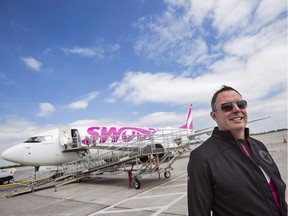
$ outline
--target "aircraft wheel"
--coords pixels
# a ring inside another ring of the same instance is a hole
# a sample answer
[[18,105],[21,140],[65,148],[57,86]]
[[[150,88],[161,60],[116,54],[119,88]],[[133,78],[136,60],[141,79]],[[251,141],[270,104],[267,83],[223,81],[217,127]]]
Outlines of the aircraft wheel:
[[165,179],[166,178],[170,178],[171,176],[171,175],[170,171],[165,171],[164,174]]
[[140,181],[136,178],[134,180],[134,188],[136,189],[140,189],[141,185]]

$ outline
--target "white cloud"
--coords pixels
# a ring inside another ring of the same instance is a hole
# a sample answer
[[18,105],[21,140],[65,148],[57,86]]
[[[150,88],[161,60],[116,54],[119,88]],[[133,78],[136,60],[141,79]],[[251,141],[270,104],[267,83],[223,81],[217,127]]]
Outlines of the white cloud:
[[78,101],[71,103],[68,105],[67,106],[68,109],[83,109],[87,108],[89,104],[88,103],[88,102],[84,100],[79,100],[81,101]]
[[240,34],[236,37],[235,37],[228,41],[223,45],[224,51],[229,55],[236,55],[241,57],[241,58],[245,57],[246,58],[251,56],[258,52],[260,52],[272,46],[277,46],[281,45],[281,46],[285,45],[286,41],[287,31],[285,28],[286,24],[286,20],[279,20],[279,21],[260,30],[256,33],[253,34],[244,32],[244,34]]
[[208,99],[197,93],[198,92],[202,93],[206,92],[207,87],[201,84],[200,78],[194,80],[190,78],[179,76],[175,76],[170,73],[154,73],[133,72],[131,71],[126,73],[122,81],[113,83],[110,87],[113,91],[113,96],[117,98],[123,98],[125,101],[134,103],[135,104],[140,104],[146,102],[163,103],[186,104],[192,101],[204,101]]
[[92,91],[94,92],[91,92],[85,95],[81,100],[73,102],[67,105],[66,108],[71,109],[75,109],[73,110],[80,109],[85,109],[89,106],[89,102],[90,102],[96,98],[99,94],[100,93],[96,91]]
[[283,13],[284,16],[285,12],[287,15],[287,2],[283,0],[272,0],[274,1],[266,0],[262,0],[259,5],[255,13],[256,15],[255,21],[256,19],[258,26],[261,22],[262,26],[265,25],[266,25],[272,21],[273,21],[278,18],[279,15]]
[[88,48],[74,47],[72,48],[61,48],[61,50],[65,52],[67,54],[75,54],[86,57],[92,57],[97,56],[95,57],[102,58],[103,56],[103,51],[102,49]]
[[[225,50],[224,49],[230,41],[239,41],[245,39],[246,45],[242,50],[246,50],[246,48],[251,52],[254,46],[257,48],[261,47],[262,40],[257,40],[266,30],[276,25],[280,29],[277,23],[285,19],[283,14],[283,19],[274,19],[286,11],[286,6],[285,1],[278,0],[269,8],[270,0],[261,0],[263,1],[249,0],[239,1],[235,0],[227,1],[223,0],[213,1],[182,1],[166,0],[167,10],[160,15],[150,19],[143,17],[138,21],[138,26],[143,33],[135,43],[135,51],[138,53],[156,61],[173,61],[186,66],[195,66],[212,62],[219,59]],[[265,22],[259,18],[266,15],[270,18],[265,17]],[[282,31],[286,32],[286,25],[282,25]],[[255,43],[251,44],[254,38]]]
[[98,97],[100,93],[97,91],[94,91],[90,92],[83,97],[87,99],[85,100],[91,101],[97,97]]
[[[198,35],[201,32],[195,31],[195,27],[193,17],[190,17],[186,14],[182,16],[176,14],[177,10],[170,7],[167,11],[164,12],[162,16],[155,17],[154,23],[151,21],[147,23],[147,19],[139,20],[138,27],[143,30],[142,36],[136,41],[135,46],[135,51],[139,54],[146,55],[148,59],[153,59],[157,61],[167,61],[171,60],[183,65],[191,65],[191,61],[192,62],[196,61],[208,52],[208,48],[204,39]],[[186,10],[186,8],[182,10]],[[178,4],[177,7],[178,10]]]
[[106,98],[105,101],[105,102],[109,103],[113,103],[117,100],[115,98],[111,97],[110,98]]
[[54,112],[55,110],[54,106],[51,103],[43,102],[39,104],[40,111],[37,114],[38,117],[42,117],[47,116]]
[[34,58],[32,57],[24,57],[20,59],[27,65],[25,66],[27,66],[31,69],[37,71],[39,71],[41,69],[42,65],[42,63]]
[[187,13],[183,15],[186,17],[186,20],[190,20],[194,22],[190,23],[193,24],[196,26],[201,27],[202,23],[203,25],[204,20],[208,18],[208,19],[212,16],[211,12],[214,7],[215,1],[190,1],[190,4],[188,3],[189,1],[184,1],[188,4],[185,8],[187,9]]
[[212,21],[213,25],[216,29],[220,37],[224,34],[224,35],[237,33],[248,25],[255,7],[257,6],[258,0],[244,0],[240,1],[236,0],[228,0],[230,1],[222,0],[217,0],[219,1],[214,1],[214,6],[215,7],[211,8],[211,12],[213,15]]
[[[185,123],[184,119],[185,120],[186,115],[179,115],[173,112],[156,112],[149,114],[140,118],[139,123],[148,127],[152,127],[156,125],[157,125],[164,128],[165,127],[173,127],[175,126],[176,128],[181,126]],[[178,122],[179,124],[179,119],[181,119],[183,123],[182,125],[177,125]],[[149,123],[149,125],[146,124]]]
[[64,53],[69,54],[78,55],[84,57],[94,57],[100,59],[109,57],[115,55],[120,49],[120,45],[118,44],[105,44],[103,40],[99,40],[95,46],[88,48],[87,48],[76,46],[69,48],[61,48],[61,49]]

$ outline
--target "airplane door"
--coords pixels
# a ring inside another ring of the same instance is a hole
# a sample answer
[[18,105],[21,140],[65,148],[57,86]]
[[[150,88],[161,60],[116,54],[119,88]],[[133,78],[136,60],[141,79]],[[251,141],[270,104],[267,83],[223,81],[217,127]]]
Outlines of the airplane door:
[[62,146],[71,144],[72,140],[71,131],[71,127],[67,126],[63,126],[59,128],[59,139],[60,143]]
[[81,140],[79,132],[77,129],[73,129],[71,130],[72,138],[72,147],[81,147]]

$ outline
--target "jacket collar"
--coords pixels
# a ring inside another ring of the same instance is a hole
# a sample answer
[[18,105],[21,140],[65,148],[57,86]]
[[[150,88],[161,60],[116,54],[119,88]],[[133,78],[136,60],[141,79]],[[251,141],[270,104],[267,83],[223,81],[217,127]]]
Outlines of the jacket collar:
[[[212,136],[217,138],[227,140],[227,141],[231,141],[235,140],[235,139],[231,132],[227,130],[227,131],[218,130],[220,129],[217,127],[215,127],[213,131]],[[250,136],[249,133],[249,128],[245,128],[245,136],[247,140]]]

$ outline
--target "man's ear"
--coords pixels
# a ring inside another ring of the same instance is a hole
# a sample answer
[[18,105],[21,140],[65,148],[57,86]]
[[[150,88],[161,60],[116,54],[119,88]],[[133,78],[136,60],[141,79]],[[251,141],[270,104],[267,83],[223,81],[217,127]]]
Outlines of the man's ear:
[[210,114],[210,115],[215,122],[217,118],[215,112],[211,111]]

